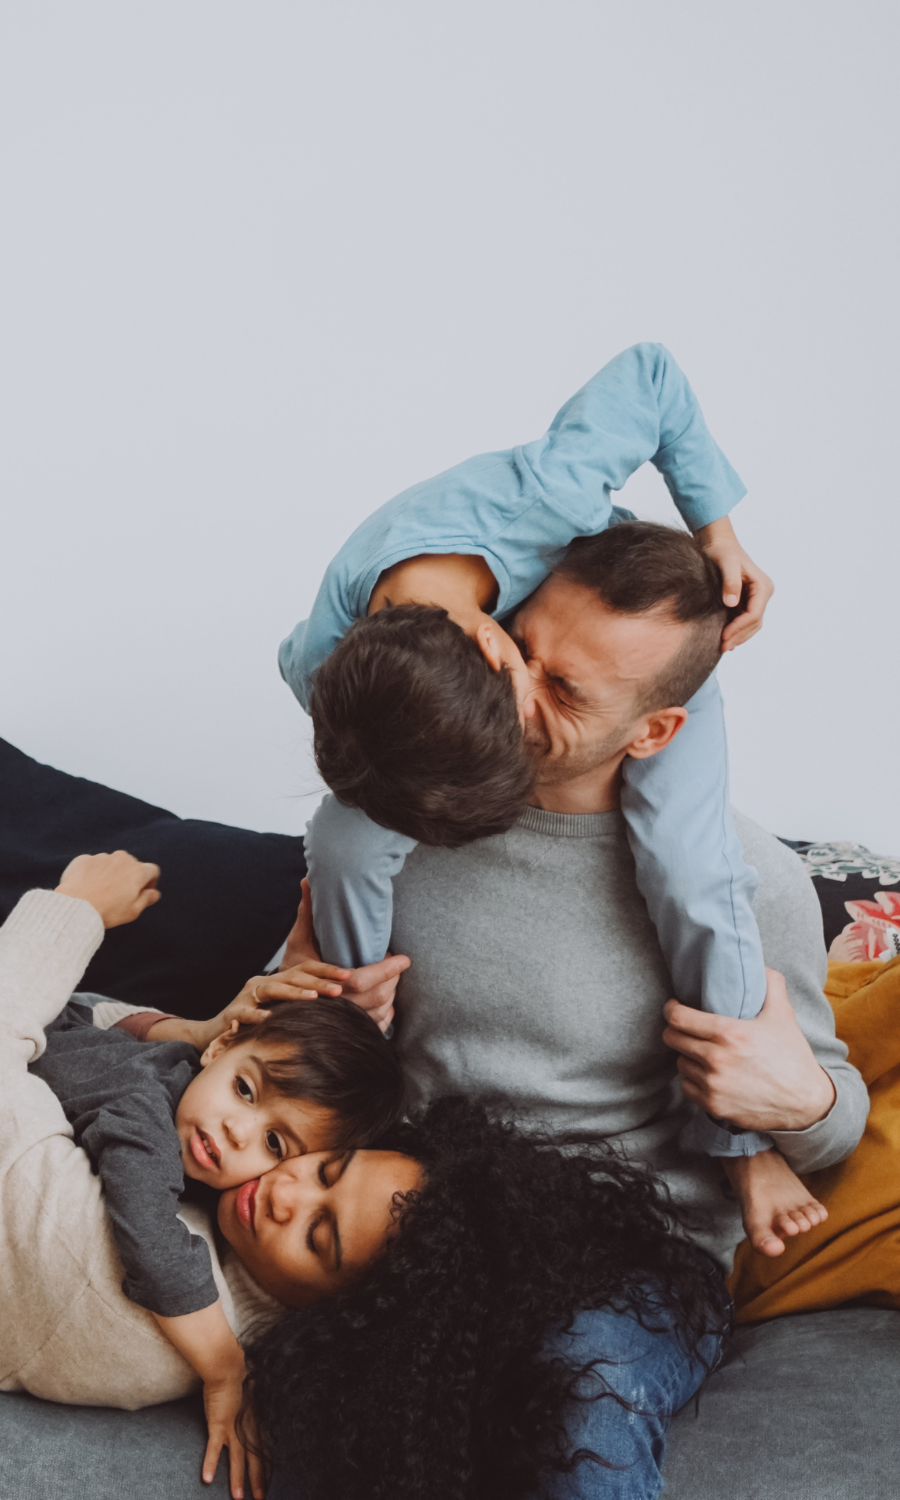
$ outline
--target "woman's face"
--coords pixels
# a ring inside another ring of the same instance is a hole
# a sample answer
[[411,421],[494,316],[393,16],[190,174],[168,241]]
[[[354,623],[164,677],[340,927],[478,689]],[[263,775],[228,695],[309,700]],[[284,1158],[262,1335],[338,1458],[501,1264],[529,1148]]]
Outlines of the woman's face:
[[289,1159],[261,1177],[220,1195],[217,1220],[222,1233],[263,1289],[287,1306],[303,1306],[335,1292],[350,1282],[381,1252],[394,1224],[393,1196],[420,1188],[424,1180],[421,1166],[413,1159],[395,1152],[359,1151],[316,1153]]

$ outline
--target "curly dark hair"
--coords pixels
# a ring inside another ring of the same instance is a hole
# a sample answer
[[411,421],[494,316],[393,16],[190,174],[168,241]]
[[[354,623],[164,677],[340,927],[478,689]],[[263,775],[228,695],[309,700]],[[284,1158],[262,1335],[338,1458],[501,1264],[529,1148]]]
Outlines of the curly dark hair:
[[577,1381],[586,1371],[546,1352],[548,1334],[569,1327],[579,1312],[617,1301],[644,1323],[661,1297],[674,1308],[683,1346],[708,1369],[699,1347],[709,1332],[725,1332],[728,1317],[721,1273],[709,1257],[678,1234],[664,1188],[608,1148],[557,1144],[524,1132],[481,1105],[455,1098],[434,1102],[419,1121],[386,1142],[423,1162],[425,1187],[397,1202],[398,1231],[368,1274],[340,1297],[288,1315],[260,1338],[247,1355],[260,1431],[280,1474],[297,1478],[297,1494],[327,1500],[512,1500],[532,1493],[542,1473],[569,1472],[588,1455],[567,1446],[565,1408],[580,1397]]
[[535,778],[535,767],[523,743],[513,686],[507,670],[494,671],[473,639],[441,608],[422,605],[388,606],[354,623],[316,673],[311,698],[315,761],[322,777],[341,802],[361,809],[375,822],[429,845],[452,847],[507,831],[522,813]]

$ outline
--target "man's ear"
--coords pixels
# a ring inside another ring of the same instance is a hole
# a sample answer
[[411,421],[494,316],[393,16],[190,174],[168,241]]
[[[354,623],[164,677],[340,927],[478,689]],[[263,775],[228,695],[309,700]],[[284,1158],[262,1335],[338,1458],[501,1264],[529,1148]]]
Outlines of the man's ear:
[[200,1065],[205,1068],[219,1056],[225,1048],[228,1041],[232,1039],[237,1029],[238,1022],[234,1021],[231,1025],[210,1043],[202,1054],[200,1060]]
[[479,623],[474,634],[474,638],[486,659],[494,671],[500,671],[504,664],[504,660],[497,629],[490,617],[485,617]]
[[682,707],[658,710],[639,723],[635,737],[626,747],[626,753],[633,758],[642,759],[651,757],[666,747],[680,730],[689,717],[687,709]]

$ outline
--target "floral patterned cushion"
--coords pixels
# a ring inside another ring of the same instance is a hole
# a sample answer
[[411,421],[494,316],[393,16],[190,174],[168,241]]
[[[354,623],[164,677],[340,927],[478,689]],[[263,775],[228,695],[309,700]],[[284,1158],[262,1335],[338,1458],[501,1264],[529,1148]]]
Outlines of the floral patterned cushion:
[[847,962],[889,960],[900,955],[900,858],[874,854],[864,846],[845,842],[821,843],[798,843],[785,840],[796,850],[813,880],[822,908],[825,937],[830,959]]

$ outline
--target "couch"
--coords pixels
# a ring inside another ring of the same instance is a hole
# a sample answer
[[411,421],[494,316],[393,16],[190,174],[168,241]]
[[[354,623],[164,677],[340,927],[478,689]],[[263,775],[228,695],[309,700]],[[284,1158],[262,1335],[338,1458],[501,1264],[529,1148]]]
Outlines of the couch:
[[[166,899],[134,928],[116,930],[85,977],[84,987],[138,1003],[154,1003],[162,988],[171,1008],[174,983],[182,1014],[211,1014],[234,995],[249,973],[260,972],[290,925],[304,868],[302,840],[187,820],[38,763],[0,740],[0,922],[30,886],[55,884],[65,863],[81,850],[124,847],[163,866]],[[721,1367],[705,1383],[700,1398],[674,1418],[665,1461],[665,1500],[884,1500],[900,1494],[900,1311],[854,1306],[772,1320],[738,1329]],[[199,1479],[205,1429],[199,1397],[136,1411],[56,1405],[21,1394],[0,1394],[0,1500],[186,1500],[229,1496],[224,1459],[211,1487]],[[819,893],[828,945],[849,920],[844,902],[866,900],[900,883],[900,861],[882,860],[855,846],[795,844]]]

